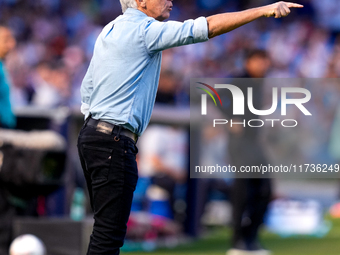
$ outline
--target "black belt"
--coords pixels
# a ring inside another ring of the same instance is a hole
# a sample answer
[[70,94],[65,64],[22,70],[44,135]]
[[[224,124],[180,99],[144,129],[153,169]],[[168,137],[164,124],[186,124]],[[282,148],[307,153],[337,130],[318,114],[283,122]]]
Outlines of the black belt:
[[121,126],[112,124],[105,121],[92,119],[91,117],[86,124],[93,127],[97,129],[95,130],[106,134],[112,135],[110,134],[115,134],[115,140],[119,141],[119,135],[122,135],[128,137],[134,141],[137,142],[138,138],[138,136],[134,133],[127,129]]

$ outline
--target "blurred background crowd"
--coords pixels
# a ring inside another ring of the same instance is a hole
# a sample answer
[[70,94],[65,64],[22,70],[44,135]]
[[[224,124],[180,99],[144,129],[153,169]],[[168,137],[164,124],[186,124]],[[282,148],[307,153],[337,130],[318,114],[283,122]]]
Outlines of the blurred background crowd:
[[[120,1],[102,0],[44,0],[34,1],[4,0],[0,2],[1,10],[1,22],[8,24],[13,30],[18,42],[17,48],[7,57],[7,65],[12,81],[12,101],[14,107],[30,105],[53,108],[59,106],[80,107],[79,87],[90,60],[96,38],[103,26],[121,14]],[[276,20],[261,19],[235,31],[221,36],[204,44],[194,45],[164,51],[162,78],[160,85],[161,91],[173,96],[172,100],[167,99],[168,103],[179,105],[188,105],[188,90],[190,77],[225,77],[236,76],[243,72],[243,63],[245,56],[245,50],[252,48],[262,48],[268,51],[272,60],[271,70],[268,74],[269,77],[306,77],[311,78],[338,77],[340,71],[339,56],[340,39],[337,35],[340,29],[340,3],[335,0],[318,1],[314,0],[302,0],[298,2],[304,4],[305,8],[293,12],[288,18]],[[185,1],[177,0],[171,15],[171,19],[180,21],[201,16],[205,16],[219,12],[241,10],[245,8],[266,4],[272,2],[264,0],[255,1],[207,0]]]
[[[286,19],[260,19],[234,31],[215,38],[205,43],[170,49],[163,52],[162,69],[156,101],[156,106],[171,106],[181,109],[189,106],[190,78],[206,77],[211,78],[240,77],[244,75],[247,52],[253,49],[261,49],[266,51],[270,62],[269,69],[265,74],[265,78],[339,78],[340,71],[340,2],[336,0],[298,0],[305,8],[294,10]],[[0,0],[0,24],[5,24],[11,28],[17,41],[15,49],[9,53],[5,62],[11,83],[11,101],[13,110],[31,107],[38,109],[55,109],[66,108],[80,116],[80,86],[90,61],[96,39],[104,26],[122,13],[119,0]],[[177,220],[181,225],[186,220],[187,194],[191,184],[187,181],[188,173],[188,150],[189,144],[188,125],[180,128],[173,125],[163,126],[151,125],[139,142],[140,152],[139,163],[140,177],[133,206],[133,212],[143,210],[145,199],[161,203],[149,206],[150,211]],[[275,136],[275,130],[267,135],[272,139],[269,145],[278,145],[270,156],[273,161],[280,155],[290,160],[299,158],[297,162],[304,163],[319,159],[324,163],[335,163],[340,161],[340,154],[339,137],[337,130],[340,125],[340,88],[337,83],[328,83],[323,86],[311,86],[313,118],[303,123],[299,131],[285,136]],[[175,0],[170,19],[178,21],[225,12],[237,11],[274,2],[269,0]],[[69,212],[64,199],[70,207],[72,194],[63,191],[55,196],[51,201],[38,201],[37,215],[62,215]],[[70,171],[79,170],[77,174],[69,174],[66,181],[74,186],[84,187],[75,148],[67,150],[69,160],[67,166]],[[226,148],[228,137],[214,135],[208,129],[203,132],[208,140],[217,142],[211,145],[212,149]],[[219,189],[224,194],[228,192],[223,184],[217,182],[203,185]],[[73,194],[74,203],[83,203],[83,193],[77,189]],[[162,232],[177,233],[178,229],[163,222]],[[133,227],[150,221],[136,217],[128,223]],[[151,240],[159,229],[158,222],[153,222],[156,230],[144,229]],[[228,163],[229,159],[226,150],[219,156],[224,163]],[[264,97],[264,104],[270,103],[271,96]],[[77,208],[73,208],[76,220],[79,215]],[[200,217],[205,208],[198,208]],[[168,141],[161,140],[165,133]],[[69,141],[70,148],[75,144]],[[62,203],[62,209],[56,207]],[[44,206],[51,208],[44,210]]]

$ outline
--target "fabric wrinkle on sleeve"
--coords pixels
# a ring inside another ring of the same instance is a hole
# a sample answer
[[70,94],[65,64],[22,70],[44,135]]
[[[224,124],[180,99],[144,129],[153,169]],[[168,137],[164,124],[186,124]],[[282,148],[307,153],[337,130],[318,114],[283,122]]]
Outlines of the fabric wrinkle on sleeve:
[[201,17],[194,20],[190,19],[183,22],[171,21],[164,22],[160,22],[155,20],[148,20],[145,29],[145,39],[147,50],[151,53],[155,53],[169,48],[196,43],[203,42],[208,40],[208,26],[206,18]]

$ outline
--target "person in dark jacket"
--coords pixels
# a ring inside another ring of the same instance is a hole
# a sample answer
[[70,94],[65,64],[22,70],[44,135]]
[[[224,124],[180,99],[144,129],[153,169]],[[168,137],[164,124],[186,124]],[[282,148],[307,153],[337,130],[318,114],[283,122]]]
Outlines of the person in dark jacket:
[[[262,248],[258,240],[258,233],[271,198],[271,184],[270,179],[252,178],[235,178],[232,185],[230,197],[233,208],[232,218],[233,226],[232,248],[228,251],[227,255],[249,255],[253,254],[262,255],[268,255],[270,252]],[[249,126],[235,125],[230,129],[229,146],[230,159],[233,165],[240,169],[241,166],[258,166],[267,164],[267,160],[261,143],[259,140],[259,128],[253,128]],[[256,49],[248,52],[245,62],[245,73],[240,77],[245,78],[263,78],[265,77],[270,65],[269,57],[265,51]],[[263,84],[261,80],[257,79],[247,79],[247,82],[238,86],[246,96],[248,87],[253,87],[253,103],[255,109],[261,109],[263,101]],[[246,123],[252,119],[259,119],[259,117],[249,111],[248,107],[245,107],[245,113],[243,117]],[[232,117],[233,122],[243,122],[236,117]],[[227,115],[232,116],[232,113],[226,113]]]

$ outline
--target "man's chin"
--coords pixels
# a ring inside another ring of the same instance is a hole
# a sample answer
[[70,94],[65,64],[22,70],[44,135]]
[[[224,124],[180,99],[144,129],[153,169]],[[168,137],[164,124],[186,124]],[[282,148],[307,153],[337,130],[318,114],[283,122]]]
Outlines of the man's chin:
[[162,15],[157,18],[156,19],[156,20],[161,21],[163,21],[169,18],[170,16],[170,12],[168,12]]

